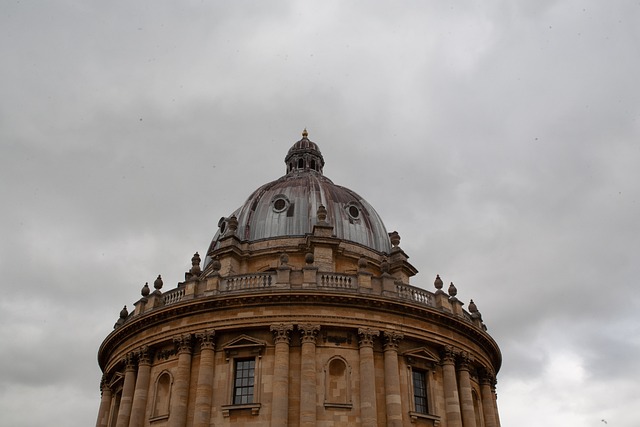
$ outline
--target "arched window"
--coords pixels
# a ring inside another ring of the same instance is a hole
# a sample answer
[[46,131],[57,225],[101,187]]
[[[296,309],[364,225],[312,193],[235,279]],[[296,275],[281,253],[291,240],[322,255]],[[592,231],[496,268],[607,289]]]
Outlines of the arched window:
[[350,373],[350,369],[345,360],[337,356],[329,360],[325,368],[325,407],[351,407]]
[[301,157],[298,161],[298,169],[300,169],[304,168],[304,161]]
[[317,170],[316,168],[316,164],[315,160],[312,159],[311,161],[310,168],[313,170]]
[[171,395],[171,386],[173,381],[171,375],[168,371],[163,371],[157,378],[155,384],[155,389],[153,405],[152,418],[153,419],[165,418],[169,416],[170,401]]

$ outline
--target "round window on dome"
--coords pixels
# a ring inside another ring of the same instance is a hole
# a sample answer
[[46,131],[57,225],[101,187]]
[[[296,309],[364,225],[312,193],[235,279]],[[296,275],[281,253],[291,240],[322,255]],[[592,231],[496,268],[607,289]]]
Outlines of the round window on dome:
[[226,219],[223,217],[219,219],[218,225],[220,229],[220,233],[223,234],[225,233],[226,229]]
[[280,195],[275,197],[272,202],[272,206],[274,211],[279,213],[284,211],[288,208],[289,204],[289,200],[284,196]]
[[351,218],[355,219],[359,218],[360,214],[360,211],[357,206],[353,205],[349,205],[347,209],[348,213]]

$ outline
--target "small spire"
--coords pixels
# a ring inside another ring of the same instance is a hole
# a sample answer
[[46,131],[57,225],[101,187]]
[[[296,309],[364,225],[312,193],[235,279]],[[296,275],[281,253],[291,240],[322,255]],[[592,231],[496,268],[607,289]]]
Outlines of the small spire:
[[309,137],[308,136],[308,132],[306,128],[307,127],[305,127],[302,133],[302,137],[305,138]]

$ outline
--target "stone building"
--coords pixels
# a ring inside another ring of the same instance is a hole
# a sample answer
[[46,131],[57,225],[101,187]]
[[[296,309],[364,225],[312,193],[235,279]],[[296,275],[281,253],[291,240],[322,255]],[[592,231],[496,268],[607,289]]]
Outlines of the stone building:
[[398,232],[389,233],[373,207],[352,190],[336,185],[323,175],[324,159],[317,145],[309,140],[306,130],[285,156],[286,175],[257,189],[237,211],[221,219],[203,263],[197,252],[192,258],[192,267],[178,287],[164,291],[161,276],[155,282],[153,292],[146,284],[131,314],[125,308],[99,349],[98,360],[103,373],[97,427],[257,426],[325,427],[334,426],[381,426],[500,427],[495,390],[495,377],[501,363],[500,349],[487,332],[473,300],[465,311],[453,283],[444,292],[442,279],[436,277],[433,292],[409,284],[416,271],[401,248]]

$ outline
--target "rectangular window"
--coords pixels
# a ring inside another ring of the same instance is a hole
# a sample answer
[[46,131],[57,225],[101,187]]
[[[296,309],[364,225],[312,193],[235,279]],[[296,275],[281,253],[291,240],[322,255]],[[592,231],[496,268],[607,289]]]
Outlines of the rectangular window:
[[428,414],[428,408],[426,375],[424,371],[412,370],[413,380],[413,386],[414,396],[415,412],[422,414]]
[[233,404],[237,405],[246,404],[252,404],[254,397],[255,360],[254,357],[250,359],[236,359],[235,362],[234,383],[233,394]]

